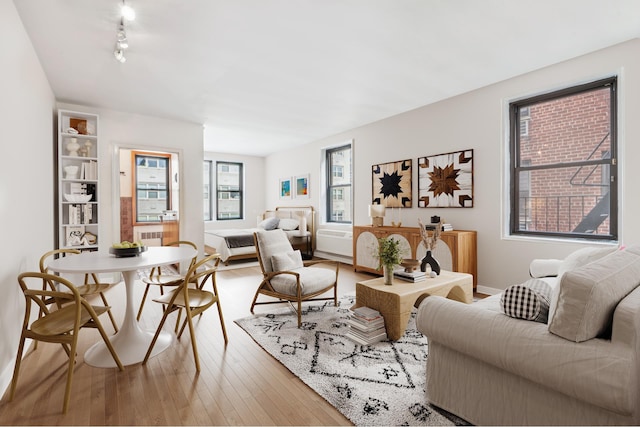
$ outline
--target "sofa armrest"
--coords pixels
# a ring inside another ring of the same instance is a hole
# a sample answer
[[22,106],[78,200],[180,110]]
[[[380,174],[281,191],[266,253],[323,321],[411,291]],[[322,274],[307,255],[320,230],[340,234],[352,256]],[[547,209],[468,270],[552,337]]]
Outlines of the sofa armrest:
[[563,261],[558,259],[535,259],[530,262],[529,271],[530,277],[534,278],[551,277],[557,276],[559,272],[560,267]]
[[638,378],[629,376],[637,363],[636,349],[621,340],[616,342],[600,339],[593,339],[580,343],[571,342],[550,333],[546,324],[511,318],[501,313],[476,307],[440,297],[427,297],[418,308],[416,322],[418,329],[432,341],[506,371],[576,398],[627,416],[634,410]]

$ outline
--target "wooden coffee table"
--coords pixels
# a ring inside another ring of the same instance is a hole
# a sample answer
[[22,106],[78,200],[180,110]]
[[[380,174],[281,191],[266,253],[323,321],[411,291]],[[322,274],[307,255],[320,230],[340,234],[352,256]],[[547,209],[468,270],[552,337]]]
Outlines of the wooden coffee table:
[[473,278],[471,274],[446,271],[442,270],[440,275],[435,278],[428,278],[424,281],[413,283],[394,278],[393,285],[385,285],[382,277],[356,283],[356,301],[352,309],[357,307],[366,306],[379,311],[384,318],[385,326],[388,338],[392,340],[398,340],[403,336],[416,301],[422,295],[427,294],[431,296],[436,295],[470,304],[473,300]]

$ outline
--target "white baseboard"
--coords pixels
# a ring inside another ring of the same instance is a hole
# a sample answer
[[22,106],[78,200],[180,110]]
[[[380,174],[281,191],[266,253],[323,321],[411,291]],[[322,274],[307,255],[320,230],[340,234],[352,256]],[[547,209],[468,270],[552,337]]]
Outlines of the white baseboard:
[[484,294],[487,295],[494,295],[503,292],[503,289],[499,289],[485,286],[482,286],[478,285],[476,291],[478,293]]

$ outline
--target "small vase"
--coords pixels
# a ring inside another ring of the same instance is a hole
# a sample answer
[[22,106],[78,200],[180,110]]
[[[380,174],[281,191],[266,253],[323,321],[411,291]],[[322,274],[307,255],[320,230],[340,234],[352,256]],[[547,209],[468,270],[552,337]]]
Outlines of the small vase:
[[393,283],[393,271],[394,269],[392,265],[386,266],[388,265],[383,265],[384,284],[387,285],[392,285]]
[[439,275],[441,270],[438,261],[434,258],[433,257],[430,250],[428,250],[425,256],[422,260],[420,268],[422,272],[426,272],[428,264],[431,268],[431,271],[435,272],[438,276]]

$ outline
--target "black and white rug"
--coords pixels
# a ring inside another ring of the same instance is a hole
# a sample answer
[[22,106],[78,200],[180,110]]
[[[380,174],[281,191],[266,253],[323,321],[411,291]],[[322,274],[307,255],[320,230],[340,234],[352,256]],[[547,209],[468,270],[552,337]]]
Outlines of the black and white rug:
[[396,341],[386,341],[364,346],[356,343],[345,336],[349,329],[347,322],[355,298],[351,296],[341,297],[338,308],[330,302],[309,303],[303,306],[302,326],[298,329],[296,313],[289,307],[236,320],[237,324],[247,332],[257,343],[356,425],[455,425],[463,422],[452,417],[448,419],[426,402],[425,389],[425,375],[428,346],[426,338],[415,328],[414,314],[403,337]]

